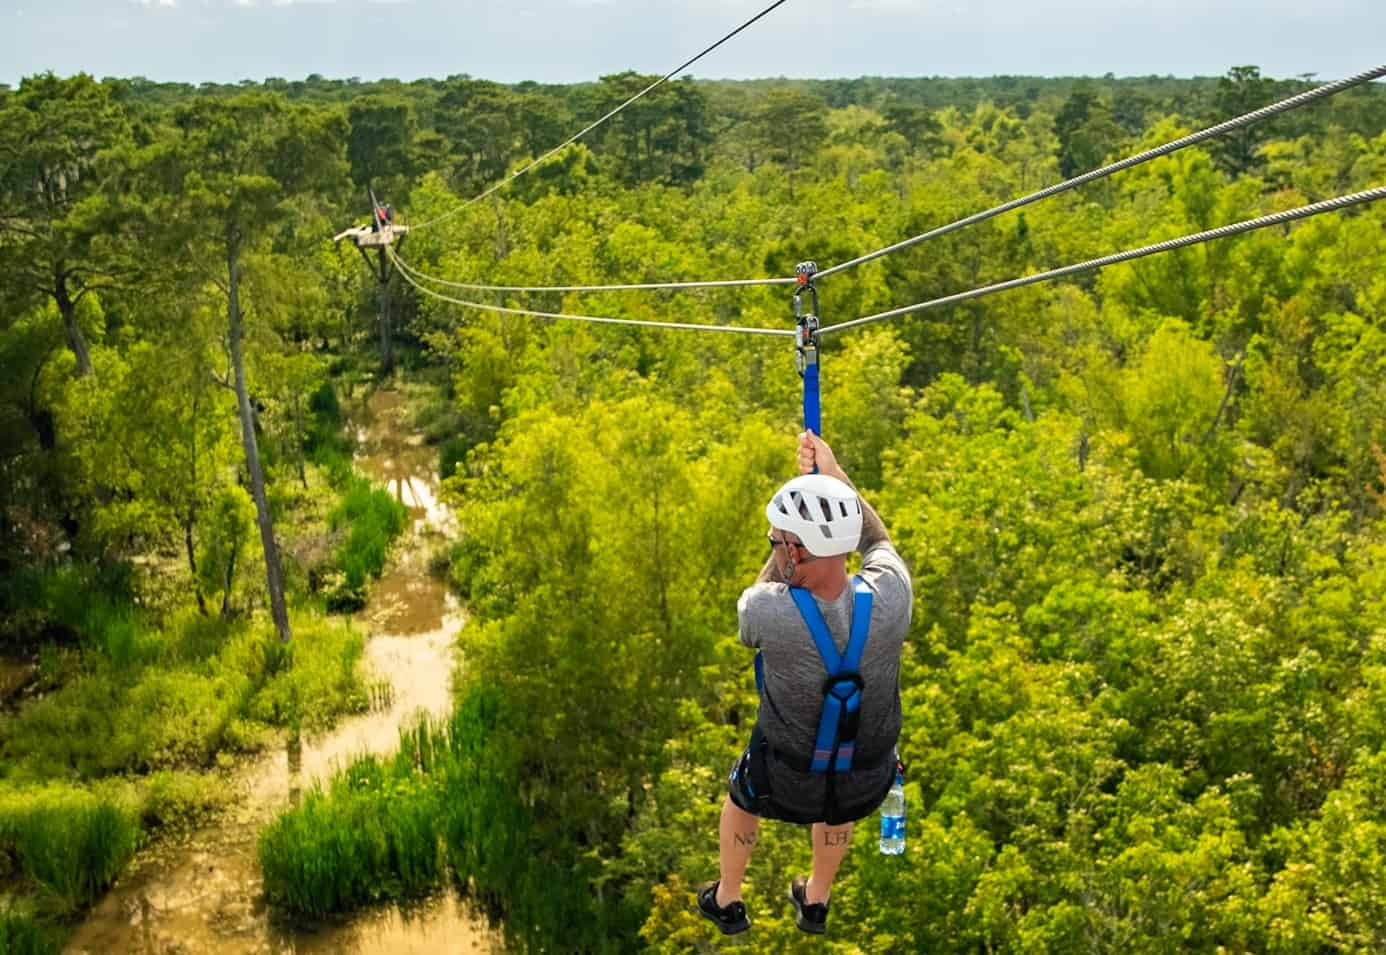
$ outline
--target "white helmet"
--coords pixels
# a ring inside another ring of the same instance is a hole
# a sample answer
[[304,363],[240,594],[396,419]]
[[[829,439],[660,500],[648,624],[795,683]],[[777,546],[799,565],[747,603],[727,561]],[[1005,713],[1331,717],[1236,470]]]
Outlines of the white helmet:
[[796,534],[810,553],[818,557],[844,555],[855,550],[859,542],[863,521],[860,501],[855,491],[841,480],[826,475],[810,474],[794,478],[781,487],[766,506],[766,514],[773,527]]

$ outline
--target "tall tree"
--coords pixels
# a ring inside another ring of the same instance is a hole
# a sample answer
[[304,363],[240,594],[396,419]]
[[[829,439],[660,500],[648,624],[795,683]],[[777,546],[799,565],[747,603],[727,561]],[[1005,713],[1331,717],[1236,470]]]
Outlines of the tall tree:
[[1055,119],[1055,130],[1060,142],[1059,162],[1062,175],[1067,178],[1101,166],[1122,138],[1122,130],[1115,120],[1107,103],[1090,90],[1077,88],[1066,100]]
[[[1249,65],[1232,67],[1219,81],[1211,103],[1218,123],[1252,111],[1268,104],[1274,97],[1276,83],[1272,80],[1262,76],[1259,67]],[[1221,167],[1232,175],[1241,175],[1255,169],[1261,162],[1257,155],[1261,145],[1270,138],[1271,132],[1264,122],[1248,126],[1217,138],[1209,144],[1209,149]]]
[[827,125],[824,119],[825,104],[817,97],[796,88],[776,88],[767,93],[754,112],[754,121],[766,150],[767,157],[783,166],[789,177],[791,198],[793,195],[793,175],[822,145],[827,132]]
[[226,345],[231,367],[229,385],[235,392],[244,452],[264,555],[272,617],[282,642],[291,639],[283,580],[257,440],[255,412],[248,385],[244,350],[247,312],[241,299],[246,258],[266,249],[296,212],[293,201],[298,195],[339,185],[346,172],[343,154],[347,127],[338,114],[306,107],[291,107],[275,95],[249,94],[222,100],[202,98],[175,113],[177,134],[172,141],[151,148],[151,168],[163,180],[163,216],[172,236],[185,247],[191,266],[201,269],[220,292],[226,308]]
[[93,373],[87,337],[78,318],[78,305],[84,297],[133,274],[132,256],[117,242],[103,241],[118,219],[103,198],[103,159],[108,152],[129,142],[132,133],[126,112],[108,87],[83,74],[64,80],[49,73],[24,79],[17,91],[0,102],[0,232],[6,270],[18,288],[11,290],[36,302],[51,301],[57,306],[79,378]]
[[454,186],[467,191],[478,191],[501,178],[515,155],[518,96],[499,83],[462,77],[448,82],[438,103],[437,126],[450,141]]
[[[664,84],[633,103],[597,131],[598,140],[602,145],[597,154],[613,159],[612,177],[628,184],[651,182],[680,185],[691,184],[702,175],[707,149],[711,139],[704,94],[689,80]],[[656,77],[627,72],[602,77],[592,112],[598,115],[604,114],[649,85]]]
[[350,164],[352,181],[364,191],[374,191],[385,201],[402,202],[405,186],[414,176],[410,149],[415,129],[415,121],[411,107],[406,101],[379,96],[369,96],[353,101],[348,110],[350,133],[347,146],[347,154]]

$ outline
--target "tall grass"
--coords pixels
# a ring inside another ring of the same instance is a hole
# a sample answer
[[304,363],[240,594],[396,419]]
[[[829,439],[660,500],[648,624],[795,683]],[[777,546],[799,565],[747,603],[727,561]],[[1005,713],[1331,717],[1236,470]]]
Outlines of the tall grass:
[[[472,892],[487,909],[499,915],[508,900],[519,898],[555,909],[551,912],[516,912],[517,923],[531,917],[553,922],[581,909],[573,900],[590,892],[586,878],[554,882],[552,870],[533,858],[532,821],[517,782],[518,772],[508,747],[497,744],[494,734],[504,722],[496,695],[484,688],[469,693],[446,721],[423,718],[401,732],[400,747],[392,757],[360,756],[263,831],[258,847],[267,898],[283,910],[315,916],[345,911],[382,898],[397,899],[426,893],[451,879],[459,889]],[[515,892],[519,884],[530,885],[530,890]]]
[[50,786],[33,789],[22,789],[0,796],[0,848],[22,873],[36,883],[58,911],[71,912],[90,904],[111,884],[138,847],[140,830],[133,813],[126,807],[83,790],[62,786]]
[[381,576],[391,541],[404,529],[408,514],[407,509],[384,489],[372,486],[368,480],[353,476],[348,482],[341,501],[329,518],[333,530],[348,528],[347,535],[333,557],[341,578],[329,589],[327,596],[329,611],[351,611],[364,606],[366,579]]
[[57,955],[59,949],[52,932],[41,924],[30,910],[13,907],[9,902],[0,902],[0,955]]
[[397,899],[423,895],[439,884],[443,872],[442,853],[435,821],[439,814],[439,792],[424,779],[400,774],[371,757],[361,757],[334,780],[330,791],[311,790],[298,807],[277,819],[260,835],[259,856],[267,899],[285,909],[315,916],[344,911],[384,898]]

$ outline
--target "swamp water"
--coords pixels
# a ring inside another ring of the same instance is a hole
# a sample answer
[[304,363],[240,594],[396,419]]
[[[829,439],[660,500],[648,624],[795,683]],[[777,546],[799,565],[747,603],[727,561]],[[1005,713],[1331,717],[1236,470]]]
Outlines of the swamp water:
[[396,561],[374,585],[358,622],[370,635],[364,655],[374,678],[389,683],[388,705],[345,720],[322,737],[304,738],[298,751],[270,753],[238,775],[235,803],[210,827],[142,853],[75,932],[66,951],[71,955],[430,955],[500,952],[500,934],[449,891],[414,905],[378,907],[346,919],[311,922],[274,918],[264,901],[255,848],[258,832],[314,778],[325,779],[333,769],[361,752],[388,753],[398,747],[398,733],[421,709],[441,717],[451,710],[450,679],[455,661],[453,646],[464,617],[446,587],[428,574],[429,535],[448,528],[452,517],[439,502],[434,453],[409,431],[400,395],[377,390],[354,418],[359,446],[357,467],[374,480],[384,482],[410,510],[414,525],[402,540]]

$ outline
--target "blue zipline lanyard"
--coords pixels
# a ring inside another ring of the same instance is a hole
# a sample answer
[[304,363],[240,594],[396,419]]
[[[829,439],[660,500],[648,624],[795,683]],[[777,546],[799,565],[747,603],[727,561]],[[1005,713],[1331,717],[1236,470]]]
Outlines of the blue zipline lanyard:
[[[804,261],[796,266],[797,285],[793,295],[793,308],[796,325],[796,364],[803,381],[803,404],[804,428],[822,436],[819,379],[819,355],[818,340],[820,324],[818,315],[819,303],[814,278],[818,270],[815,261]],[[754,663],[755,680],[758,691],[764,687],[764,666],[762,653],[757,652]],[[809,292],[812,300],[810,313],[803,313],[802,296],[805,290]]]
[[[793,297],[794,316],[796,321],[796,364],[803,381],[803,408],[805,429],[822,436],[819,382],[819,306],[818,295],[814,280],[817,270],[816,262],[807,261],[798,264],[796,268],[797,285]],[[802,295],[806,289],[811,297],[811,310],[805,314],[803,310]]]

